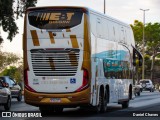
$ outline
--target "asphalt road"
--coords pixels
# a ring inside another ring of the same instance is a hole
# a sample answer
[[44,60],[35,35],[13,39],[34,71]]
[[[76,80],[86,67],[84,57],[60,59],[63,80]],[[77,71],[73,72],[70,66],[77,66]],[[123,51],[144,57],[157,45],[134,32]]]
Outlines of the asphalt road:
[[[157,92],[149,92],[145,91],[141,93],[141,96],[136,96],[135,99],[130,101],[130,105],[129,108],[125,109],[122,109],[121,105],[116,104],[112,104],[114,103],[108,105],[108,109],[106,113],[95,113],[91,110],[87,109],[83,110],[78,108],[70,109],[71,108],[65,109],[64,108],[64,112],[59,114],[51,113],[52,114],[42,115],[42,118],[38,118],[38,120],[41,119],[57,119],[75,119],[92,120],[103,119],[107,120],[110,119],[114,120],[114,119],[118,120],[122,118],[124,119],[122,120],[134,119],[139,120],[144,120],[144,118],[148,120],[150,120],[152,117],[152,120],[159,120],[160,118],[160,92],[156,91]],[[38,107],[34,107],[26,104],[22,101],[23,102],[19,102],[15,99],[12,99],[12,106],[10,111],[6,111],[13,113],[13,112],[27,114],[28,116],[28,113],[37,113],[39,116],[40,114],[39,109]],[[29,119],[36,119],[31,117],[29,118],[24,117],[22,118],[14,116],[15,117],[4,118],[0,118],[0,120],[5,119],[9,120],[9,119],[13,120],[12,119],[18,120],[16,119],[24,119],[22,120]],[[0,106],[0,110],[1,112],[5,112],[3,106]]]

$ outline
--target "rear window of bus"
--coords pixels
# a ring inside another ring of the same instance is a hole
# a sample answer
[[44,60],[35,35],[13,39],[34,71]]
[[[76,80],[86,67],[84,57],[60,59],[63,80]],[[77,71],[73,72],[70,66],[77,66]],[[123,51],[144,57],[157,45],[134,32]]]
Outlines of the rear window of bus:
[[66,10],[68,9],[60,10],[53,9],[51,10],[37,10],[29,12],[28,16],[29,22],[29,24],[37,28],[42,29],[66,29],[74,27],[80,24],[82,20],[82,18],[83,12],[80,10],[72,9],[74,10]]

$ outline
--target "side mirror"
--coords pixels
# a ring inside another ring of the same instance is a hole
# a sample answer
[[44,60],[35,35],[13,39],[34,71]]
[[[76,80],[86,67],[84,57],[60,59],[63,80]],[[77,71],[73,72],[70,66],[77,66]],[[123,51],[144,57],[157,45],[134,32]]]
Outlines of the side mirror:
[[133,65],[136,66],[136,60],[138,56],[139,66],[142,66],[143,60],[143,58],[141,54],[136,48],[132,46],[133,48]]
[[143,58],[139,59],[139,66],[142,66],[143,60]]
[[133,49],[133,66],[136,66],[136,55]]

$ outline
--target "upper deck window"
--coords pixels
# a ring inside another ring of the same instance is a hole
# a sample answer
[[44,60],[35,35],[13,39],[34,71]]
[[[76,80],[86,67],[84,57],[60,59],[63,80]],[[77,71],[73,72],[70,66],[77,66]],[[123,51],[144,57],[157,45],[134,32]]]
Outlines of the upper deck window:
[[37,28],[44,29],[64,29],[71,28],[80,24],[82,19],[83,12],[82,11],[78,9],[79,10],[75,9],[62,9],[64,10],[58,9],[49,9],[45,10],[37,10],[29,12],[28,17],[29,20],[29,24]]

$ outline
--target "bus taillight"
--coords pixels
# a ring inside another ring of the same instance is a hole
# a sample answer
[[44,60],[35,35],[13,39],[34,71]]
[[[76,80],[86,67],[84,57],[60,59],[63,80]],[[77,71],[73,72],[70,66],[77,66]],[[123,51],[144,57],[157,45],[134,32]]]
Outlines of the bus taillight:
[[27,74],[28,70],[29,69],[25,69],[24,72],[24,78],[25,88],[30,91],[33,92],[37,92],[29,86],[28,79],[28,72]]
[[83,69],[83,81],[82,86],[81,86],[75,91],[79,92],[87,88],[89,84],[89,75],[87,70],[85,69]]

